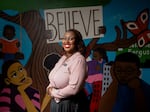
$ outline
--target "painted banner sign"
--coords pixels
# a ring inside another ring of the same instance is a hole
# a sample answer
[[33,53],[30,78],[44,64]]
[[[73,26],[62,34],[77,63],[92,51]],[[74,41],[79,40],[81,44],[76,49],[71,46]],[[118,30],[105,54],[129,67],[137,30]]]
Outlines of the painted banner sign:
[[49,33],[49,35],[47,37],[47,43],[51,43],[60,42],[66,30],[71,29],[76,29],[80,31],[84,39],[100,37],[103,37],[103,34],[99,34],[101,33],[99,31],[101,26],[103,26],[103,17],[102,6],[90,6],[88,7],[80,7],[55,9],[50,9],[44,10],[45,24],[46,31],[50,32]]

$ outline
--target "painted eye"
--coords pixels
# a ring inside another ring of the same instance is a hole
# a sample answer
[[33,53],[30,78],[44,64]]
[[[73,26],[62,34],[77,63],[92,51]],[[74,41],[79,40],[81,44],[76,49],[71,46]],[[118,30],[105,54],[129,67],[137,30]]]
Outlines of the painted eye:
[[23,67],[20,67],[19,70],[19,72],[22,72],[23,71]]
[[15,71],[12,75],[13,78],[17,77],[17,73]]

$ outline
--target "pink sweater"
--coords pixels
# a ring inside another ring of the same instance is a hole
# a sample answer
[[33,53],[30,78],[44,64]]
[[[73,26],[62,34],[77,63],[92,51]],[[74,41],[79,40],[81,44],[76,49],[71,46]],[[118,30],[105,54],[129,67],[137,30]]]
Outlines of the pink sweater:
[[87,77],[87,67],[85,58],[78,52],[74,54],[69,58],[67,60],[67,57],[65,55],[61,57],[61,58],[56,64],[52,71],[51,71],[49,75],[49,79],[50,83],[48,87],[53,87],[56,88],[52,90],[51,95],[52,96],[60,100],[60,99],[65,98],[71,95],[75,95],[78,91],[84,87],[84,84]]

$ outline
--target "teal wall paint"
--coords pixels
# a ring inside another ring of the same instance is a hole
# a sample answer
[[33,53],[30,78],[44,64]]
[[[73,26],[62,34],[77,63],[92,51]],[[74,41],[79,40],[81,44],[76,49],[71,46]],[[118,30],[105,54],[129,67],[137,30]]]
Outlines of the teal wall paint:
[[[79,0],[81,1],[73,0],[47,0],[45,1],[41,0],[35,1],[37,0],[30,0],[30,2],[26,0],[19,0],[15,1],[9,0],[5,0],[0,1],[0,9],[2,10],[15,9],[17,14],[17,11],[26,11],[36,9],[44,9],[51,8],[49,9],[56,8],[70,7],[83,6],[103,5],[103,13],[104,25],[106,26],[107,30],[106,34],[105,35],[102,39],[100,39],[99,43],[103,43],[110,42],[114,40],[116,36],[116,33],[114,28],[117,24],[120,28],[121,27],[120,22],[121,19],[123,19],[126,21],[131,20],[135,20],[140,11],[144,9],[145,8],[149,8],[150,10],[150,1],[148,0],[92,0],[94,1],[88,0]],[[150,83],[150,79],[149,77],[150,71],[149,67],[148,69],[143,69],[143,73],[142,78],[146,81]],[[108,52],[108,56],[110,61],[115,59],[116,53],[114,52]],[[86,44],[89,44],[87,43],[91,40],[85,40]],[[131,34],[129,33],[129,35],[133,35]]]

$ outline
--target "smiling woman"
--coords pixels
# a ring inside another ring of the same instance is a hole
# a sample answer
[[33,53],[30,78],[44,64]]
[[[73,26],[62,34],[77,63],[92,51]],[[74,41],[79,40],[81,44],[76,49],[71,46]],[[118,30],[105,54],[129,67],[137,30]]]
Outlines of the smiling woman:
[[85,81],[87,77],[87,68],[86,61],[84,55],[85,46],[83,40],[82,41],[82,36],[80,32],[74,29],[69,29],[71,30],[66,31],[63,37],[62,44],[62,46],[64,50],[64,54],[55,65],[54,67],[49,74],[48,79],[49,77],[49,84],[46,89],[47,91],[46,96],[45,94],[45,100],[43,102],[44,106],[44,108],[42,104],[42,112],[47,104],[48,101],[46,99],[49,95],[49,99],[51,100],[50,105],[50,112],[89,112],[89,107],[88,100],[85,93],[84,88]]

